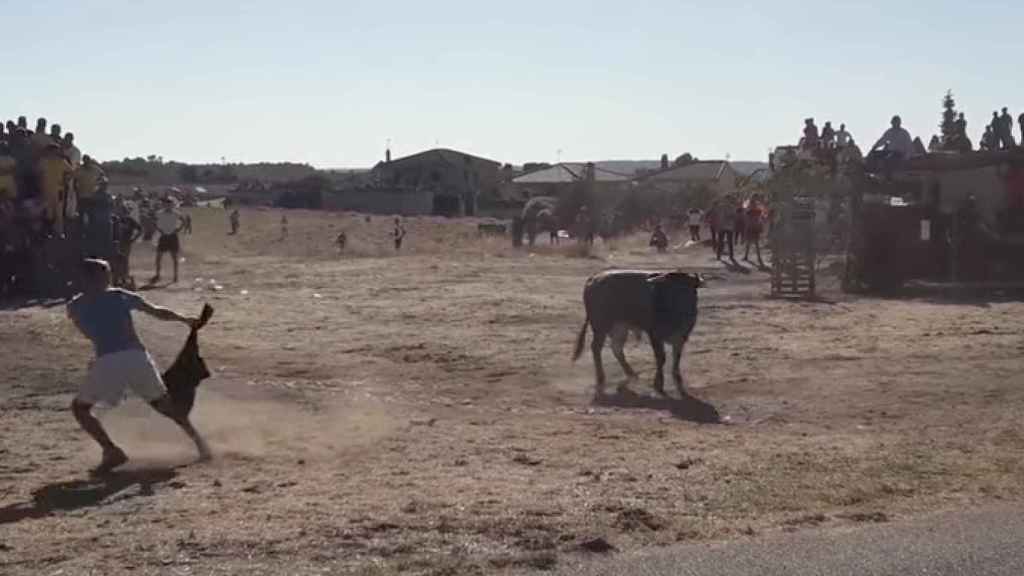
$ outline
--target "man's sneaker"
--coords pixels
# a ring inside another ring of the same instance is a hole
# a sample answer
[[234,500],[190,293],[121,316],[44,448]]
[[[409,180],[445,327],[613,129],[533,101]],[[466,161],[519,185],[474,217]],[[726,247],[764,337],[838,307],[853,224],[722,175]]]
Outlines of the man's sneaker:
[[124,464],[128,461],[127,455],[119,448],[116,447],[110,450],[105,450],[100,464],[91,471],[95,475],[103,475]]

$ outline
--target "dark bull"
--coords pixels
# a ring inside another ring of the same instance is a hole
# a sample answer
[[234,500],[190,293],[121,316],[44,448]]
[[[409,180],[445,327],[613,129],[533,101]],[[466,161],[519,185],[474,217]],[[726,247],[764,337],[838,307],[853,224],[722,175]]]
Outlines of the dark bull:
[[625,358],[623,348],[630,330],[646,333],[653,349],[657,368],[653,386],[658,393],[664,394],[664,381],[663,368],[665,361],[664,342],[670,342],[673,350],[673,376],[680,395],[685,395],[680,365],[683,348],[696,322],[697,314],[697,289],[705,284],[702,276],[678,271],[660,272],[614,270],[599,273],[588,279],[584,288],[583,298],[586,312],[586,319],[579,333],[573,357],[574,362],[581,355],[585,344],[587,325],[593,329],[592,349],[599,395],[603,394],[605,381],[601,352],[606,338],[610,335],[613,353],[629,379],[636,378],[636,374]]

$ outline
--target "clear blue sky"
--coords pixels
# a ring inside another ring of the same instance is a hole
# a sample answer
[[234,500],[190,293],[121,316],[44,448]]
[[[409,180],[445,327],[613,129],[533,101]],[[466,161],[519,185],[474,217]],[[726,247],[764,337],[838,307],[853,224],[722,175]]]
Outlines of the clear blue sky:
[[157,1],[0,0],[3,31],[0,117],[43,115],[75,132],[82,150],[103,159],[154,154],[185,161],[303,161],[322,167],[367,167],[381,158],[388,138],[397,156],[439,144],[507,162],[554,161],[560,148],[562,160],[647,159],[690,152],[702,158],[764,159],[771,145],[796,141],[806,116],[846,123],[858,142],[867,146],[882,133],[892,113],[902,114],[906,128],[926,141],[937,128],[942,94],[952,87],[975,139],[995,107],[1010,106],[1015,118],[1024,108],[1024,2],[881,2],[805,2],[561,1],[488,2],[479,0],[393,1]]

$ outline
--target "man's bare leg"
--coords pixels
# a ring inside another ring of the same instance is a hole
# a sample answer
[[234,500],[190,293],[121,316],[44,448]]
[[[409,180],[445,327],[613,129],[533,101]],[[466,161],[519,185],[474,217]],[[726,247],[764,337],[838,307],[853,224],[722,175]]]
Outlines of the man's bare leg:
[[129,459],[122,449],[115,445],[98,420],[91,412],[93,405],[81,402],[77,399],[72,402],[71,409],[76,420],[84,431],[100,445],[103,451],[103,456],[101,462],[93,471],[98,474],[106,473],[123,464]]
[[171,255],[173,262],[173,282],[176,283],[178,282],[179,272],[179,256],[177,252],[172,252]]
[[163,254],[159,249],[156,255],[155,266],[156,272],[154,277],[152,278],[151,283],[155,284],[159,280],[161,276],[162,258]]
[[206,461],[212,459],[212,454],[208,445],[205,440],[198,432],[191,423],[187,415],[182,412],[171,400],[169,396],[165,395],[163,397],[150,403],[156,411],[175,422],[192,440],[195,444],[199,455],[200,461]]

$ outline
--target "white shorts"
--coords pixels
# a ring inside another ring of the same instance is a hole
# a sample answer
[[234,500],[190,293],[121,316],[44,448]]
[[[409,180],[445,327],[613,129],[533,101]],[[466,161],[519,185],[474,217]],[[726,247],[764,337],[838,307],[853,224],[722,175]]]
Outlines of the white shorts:
[[101,404],[113,407],[118,405],[124,398],[128,389],[146,401],[151,403],[167,394],[162,378],[150,354],[146,350],[130,349],[106,355],[96,358],[90,366],[86,380],[80,387],[77,397],[78,401],[89,404]]

